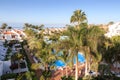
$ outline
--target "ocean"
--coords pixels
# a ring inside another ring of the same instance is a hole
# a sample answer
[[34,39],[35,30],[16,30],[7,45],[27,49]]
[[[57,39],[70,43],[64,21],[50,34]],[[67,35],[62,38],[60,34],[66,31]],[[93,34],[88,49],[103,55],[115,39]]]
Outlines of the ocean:
[[[24,23],[6,23],[7,25],[13,27],[11,28],[19,29],[23,29],[24,27]],[[48,28],[55,27],[53,28],[58,27],[65,27],[67,25],[65,24],[44,24],[45,29],[46,28]],[[35,24],[35,23],[33,25],[42,25],[37,23]],[[0,26],[1,26],[3,22],[1,23],[0,21]],[[31,24],[33,23],[28,23]]]

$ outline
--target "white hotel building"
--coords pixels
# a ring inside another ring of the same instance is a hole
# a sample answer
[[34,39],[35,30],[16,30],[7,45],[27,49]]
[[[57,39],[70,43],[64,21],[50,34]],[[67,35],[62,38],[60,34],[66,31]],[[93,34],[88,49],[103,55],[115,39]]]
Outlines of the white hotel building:
[[113,36],[120,36],[120,22],[118,22],[113,24],[109,26],[108,27],[108,32],[104,35],[110,38]]
[[21,30],[15,29],[0,29],[0,40],[22,40],[23,37],[26,37],[25,33]]

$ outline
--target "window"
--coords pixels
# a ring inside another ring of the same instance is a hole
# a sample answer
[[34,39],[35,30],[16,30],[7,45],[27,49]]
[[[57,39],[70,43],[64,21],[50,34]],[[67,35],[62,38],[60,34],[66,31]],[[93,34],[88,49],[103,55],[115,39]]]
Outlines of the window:
[[5,39],[5,36],[3,36],[3,39]]
[[15,38],[15,35],[12,35],[12,38]]

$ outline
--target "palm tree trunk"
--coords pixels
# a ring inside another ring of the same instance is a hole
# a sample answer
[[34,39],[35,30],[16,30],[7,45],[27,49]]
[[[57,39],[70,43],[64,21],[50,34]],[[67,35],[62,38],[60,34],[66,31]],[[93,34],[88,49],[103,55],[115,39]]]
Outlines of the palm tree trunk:
[[62,70],[62,78],[63,76],[63,68]]
[[75,80],[78,80],[78,55],[77,53],[76,60],[76,67],[75,76]]
[[88,63],[88,71],[90,71],[90,63]]
[[[90,55],[86,54],[86,58],[85,67],[85,77],[88,73],[88,67],[89,67],[90,70],[90,62],[89,65],[88,64],[89,58],[88,60],[89,57],[88,56]],[[89,47],[86,47],[85,50],[87,50],[88,53],[90,53],[90,51]]]
[[45,64],[45,71],[48,71],[48,64]]
[[96,71],[96,76],[98,76],[98,65],[100,64],[96,63],[97,67],[96,65],[96,70],[95,73]]
[[87,60],[86,58],[85,67],[85,76],[86,76],[88,71],[87,70]]
[[91,69],[91,64],[90,66],[91,62],[91,59],[89,59],[88,67],[88,71],[92,70]]
[[66,65],[66,78],[68,78],[68,74],[67,67]]

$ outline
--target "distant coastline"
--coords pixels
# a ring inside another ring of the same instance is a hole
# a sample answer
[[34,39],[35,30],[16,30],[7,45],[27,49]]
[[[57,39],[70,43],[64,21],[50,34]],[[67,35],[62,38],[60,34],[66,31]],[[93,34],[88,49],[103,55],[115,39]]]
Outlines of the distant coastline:
[[[0,22],[0,27],[2,24],[3,23],[7,23],[7,25],[13,27],[11,28],[19,29],[23,29],[24,27],[24,23],[10,23],[4,22]],[[50,28],[55,27],[53,28],[58,27],[65,27],[67,25],[65,24],[44,24],[45,29],[46,28]],[[40,25],[42,24],[35,23],[37,24],[33,23],[29,23],[29,24]]]

